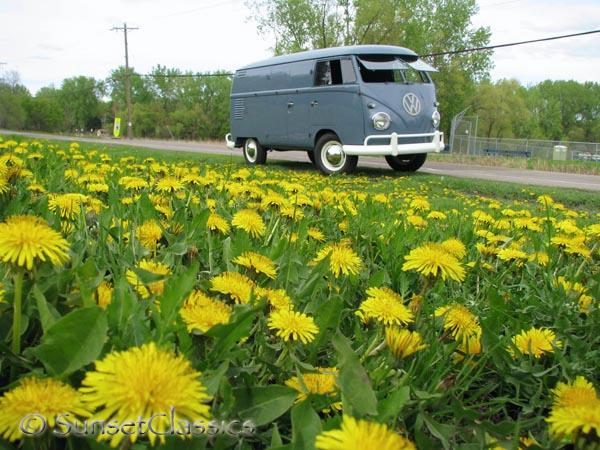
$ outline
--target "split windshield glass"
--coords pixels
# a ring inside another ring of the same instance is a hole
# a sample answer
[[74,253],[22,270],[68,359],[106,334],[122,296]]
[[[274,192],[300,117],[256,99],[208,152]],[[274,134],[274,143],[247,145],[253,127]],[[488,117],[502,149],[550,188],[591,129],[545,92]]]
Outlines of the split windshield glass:
[[396,56],[382,55],[364,55],[358,57],[360,72],[363,82],[370,83],[387,83],[418,84],[429,83],[432,81],[426,71],[436,70],[421,60],[413,62],[407,62]]

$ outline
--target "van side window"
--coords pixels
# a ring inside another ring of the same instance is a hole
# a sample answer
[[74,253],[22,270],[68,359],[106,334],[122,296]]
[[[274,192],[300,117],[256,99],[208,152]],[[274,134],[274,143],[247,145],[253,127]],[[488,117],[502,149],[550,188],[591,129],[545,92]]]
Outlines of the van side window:
[[341,68],[343,83],[356,83],[356,76],[352,62],[350,59],[343,59],[339,62],[341,63]]
[[331,85],[332,81],[330,61],[321,61],[317,63],[316,67],[315,84],[316,86]]
[[337,60],[324,61],[320,61],[316,63],[315,86],[336,85],[356,82],[356,78],[351,59],[335,59]]

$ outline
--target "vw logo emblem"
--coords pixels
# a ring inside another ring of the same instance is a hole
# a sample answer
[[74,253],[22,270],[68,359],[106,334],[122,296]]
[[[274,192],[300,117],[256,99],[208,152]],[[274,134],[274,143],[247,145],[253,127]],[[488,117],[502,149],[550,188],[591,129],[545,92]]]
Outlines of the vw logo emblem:
[[412,116],[416,116],[420,114],[421,110],[421,103],[418,97],[413,93],[407,93],[403,98],[403,106],[407,113]]

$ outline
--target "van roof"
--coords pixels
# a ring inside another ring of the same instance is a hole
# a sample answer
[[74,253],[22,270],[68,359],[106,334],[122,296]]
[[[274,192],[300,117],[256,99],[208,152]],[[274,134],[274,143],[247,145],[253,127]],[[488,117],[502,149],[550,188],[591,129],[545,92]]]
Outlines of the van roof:
[[418,59],[418,55],[413,51],[409,49],[397,46],[383,45],[357,45],[353,46],[345,46],[321,49],[300,52],[274,57],[247,65],[237,70],[243,70],[286,63],[296,62],[313,59],[352,55],[396,55],[406,57],[410,61],[414,61]]

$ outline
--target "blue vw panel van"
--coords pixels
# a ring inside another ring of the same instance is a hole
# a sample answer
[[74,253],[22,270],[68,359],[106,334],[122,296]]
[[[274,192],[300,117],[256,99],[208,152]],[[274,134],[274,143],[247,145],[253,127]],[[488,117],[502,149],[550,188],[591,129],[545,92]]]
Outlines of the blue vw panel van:
[[309,159],[325,174],[352,172],[356,167],[359,156],[383,156],[392,168],[399,171],[415,171],[422,166],[428,152],[439,152],[444,149],[443,134],[438,131],[440,118],[433,84],[429,73],[436,70],[408,49],[394,46],[367,45],[322,49],[275,57],[243,67],[235,72],[231,93],[230,132],[226,137],[228,148],[241,148],[248,164],[265,164],[268,150],[300,150],[308,152]]

